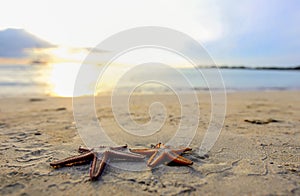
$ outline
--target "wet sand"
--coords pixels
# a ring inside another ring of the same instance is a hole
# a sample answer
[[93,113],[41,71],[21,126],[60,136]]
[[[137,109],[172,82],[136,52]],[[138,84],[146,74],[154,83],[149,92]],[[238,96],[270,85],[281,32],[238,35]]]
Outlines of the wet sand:
[[[1,158],[0,195],[27,195],[72,195],[105,195],[109,194],[122,195],[144,195],[159,194],[172,195],[176,194],[197,195],[201,194],[210,195],[300,195],[300,91],[281,91],[276,92],[236,92],[227,94],[227,112],[222,131],[216,143],[206,158],[198,156],[196,150],[183,156],[192,160],[194,164],[190,166],[170,166],[162,165],[151,170],[134,172],[108,166],[98,181],[91,182],[89,178],[89,165],[77,166],[66,168],[54,169],[49,166],[49,162],[78,154],[77,150],[80,145],[84,145],[76,129],[76,124],[73,117],[72,102],[71,98],[34,97],[4,98],[0,99],[0,150]],[[166,142],[179,125],[181,118],[177,100],[169,95],[144,95],[133,98],[131,106],[131,118],[141,124],[149,121],[148,109],[149,103],[158,100],[162,101],[167,110],[166,122],[162,129],[152,137],[138,139],[130,136],[121,129],[116,122],[110,108],[110,99],[105,96],[97,98],[96,105],[96,111],[99,119],[111,138],[118,144],[128,143],[129,147],[136,148],[149,147],[157,142]],[[210,118],[210,99],[208,93],[200,93],[199,106],[201,113],[199,127],[190,147],[197,149],[202,140]]]

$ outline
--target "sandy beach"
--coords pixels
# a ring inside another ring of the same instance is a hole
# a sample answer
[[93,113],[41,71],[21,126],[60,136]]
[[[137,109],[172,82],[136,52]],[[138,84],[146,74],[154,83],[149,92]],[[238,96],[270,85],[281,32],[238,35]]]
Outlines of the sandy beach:
[[[109,195],[173,195],[177,194],[190,195],[300,195],[300,91],[278,91],[266,92],[258,91],[256,92],[232,92],[227,94],[227,109],[225,121],[220,135],[216,143],[205,158],[197,156],[195,151],[182,155],[194,162],[192,166],[170,166],[162,165],[151,170],[134,172],[108,166],[98,181],[89,181],[89,165],[78,166],[56,169],[50,167],[49,162],[78,154],[77,150],[79,146],[84,145],[77,131],[73,116],[72,98],[37,97],[0,98],[0,150],[1,158],[0,195]],[[134,139],[130,140],[115,121],[110,108],[110,98],[105,96],[97,98],[96,109],[98,116],[106,130],[110,130],[109,136],[118,144],[128,143],[130,148],[140,148],[149,147],[157,142],[166,142],[180,121],[180,110],[175,106],[179,103],[170,95],[140,95],[135,97],[131,110],[132,119],[139,123],[145,123],[150,119],[147,110],[149,103],[156,99],[162,101],[168,112],[165,126],[153,137]],[[210,118],[210,101],[208,93],[199,93],[201,114],[199,127],[190,147],[197,150],[202,140]]]

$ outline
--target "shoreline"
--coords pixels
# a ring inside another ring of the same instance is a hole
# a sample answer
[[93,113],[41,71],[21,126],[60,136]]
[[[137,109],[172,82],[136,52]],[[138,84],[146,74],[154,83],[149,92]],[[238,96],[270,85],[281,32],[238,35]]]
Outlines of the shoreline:
[[[287,89],[277,88],[270,89],[266,88],[262,88],[260,89],[226,89],[225,91],[217,90],[213,90],[212,92],[216,93],[221,92],[225,92],[225,94],[240,93],[273,93],[280,92],[284,93],[293,92],[300,92],[300,89],[296,88],[291,88]],[[42,98],[40,99],[53,98],[71,99],[74,97],[70,96],[64,96],[45,94],[38,93],[36,94],[22,94],[14,95],[16,94],[4,95],[0,95],[0,99],[15,98],[29,98],[27,99],[34,98],[32,99],[38,98],[36,99]],[[162,96],[166,95],[166,96],[174,94],[171,92],[134,92],[133,95],[141,96],[146,95],[157,95]],[[210,94],[211,90],[196,90],[195,92],[191,91],[179,91],[178,95],[179,94],[197,94],[195,95],[204,94]],[[111,92],[104,92],[96,95],[93,97],[106,97],[111,95]],[[80,97],[90,97],[90,95],[84,95],[82,96],[77,96]],[[126,93],[122,93],[121,96],[126,95],[128,94]]]

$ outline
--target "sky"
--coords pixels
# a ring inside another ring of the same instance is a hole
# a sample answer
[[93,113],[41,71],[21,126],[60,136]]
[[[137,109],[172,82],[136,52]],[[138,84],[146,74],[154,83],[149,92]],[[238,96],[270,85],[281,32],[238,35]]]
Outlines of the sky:
[[269,66],[295,66],[300,64],[300,11],[300,1],[294,0],[246,0],[242,1],[236,0],[191,0],[187,1],[175,0],[153,0],[149,1],[131,0],[124,1],[120,0],[101,1],[97,0],[76,1],[58,0],[29,0],[25,1],[13,0],[1,0],[0,15],[0,31],[9,28],[17,28],[24,29],[30,33],[52,44],[64,47],[94,47],[106,38],[123,30],[141,26],[158,26],[167,27],[185,33],[201,43],[207,50],[217,64],[224,65]]

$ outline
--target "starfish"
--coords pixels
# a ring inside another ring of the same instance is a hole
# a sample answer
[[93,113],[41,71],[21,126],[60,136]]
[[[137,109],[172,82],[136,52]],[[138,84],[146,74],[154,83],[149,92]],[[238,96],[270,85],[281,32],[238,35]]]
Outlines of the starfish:
[[160,164],[165,163],[169,164],[170,162],[175,163],[179,165],[192,165],[193,163],[192,161],[188,159],[181,156],[180,155],[185,152],[187,151],[191,151],[193,149],[189,148],[173,149],[172,149],[168,146],[165,145],[161,143],[157,143],[153,148],[147,149],[130,149],[131,152],[140,154],[148,156],[150,156],[149,161],[148,159],[147,165],[152,168]]
[[61,160],[50,163],[50,166],[56,168],[68,166],[79,165],[85,164],[91,162],[90,173],[90,179],[93,181],[98,179],[98,178],[102,173],[103,172],[106,165],[111,159],[132,160],[143,160],[145,157],[142,155],[131,152],[129,150],[126,145],[122,146],[114,147],[100,146],[95,148],[89,149],[81,147],[79,147],[79,152],[82,154],[75,156],[69,157]]

